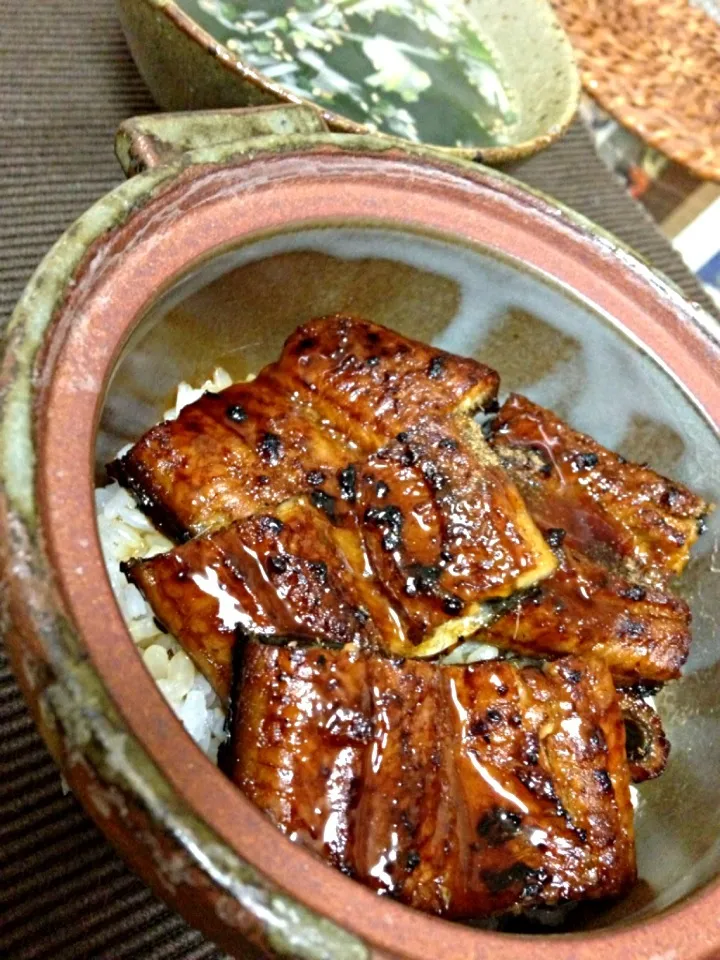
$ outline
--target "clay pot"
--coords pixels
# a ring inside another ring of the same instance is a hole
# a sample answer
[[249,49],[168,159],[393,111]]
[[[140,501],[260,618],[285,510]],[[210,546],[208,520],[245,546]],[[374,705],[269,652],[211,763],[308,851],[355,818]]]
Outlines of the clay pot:
[[[41,264],[16,309],[0,370],[0,518],[2,523],[3,615],[13,665],[38,724],[69,784],[108,837],[157,892],[232,954],[245,957],[264,952],[308,958],[478,958],[505,955],[521,960],[551,955],[557,960],[611,958],[711,958],[719,955],[720,740],[717,736],[719,661],[718,520],[714,520],[685,581],[695,612],[695,648],[685,676],[659,697],[674,750],[667,774],[645,788],[637,819],[641,884],[624,903],[585,914],[568,935],[517,936],[446,923],[376,896],[288,842],[198,750],[173,715],[144,667],[113,598],[98,542],[93,499],[95,477],[115,450],[159,419],[178,380],[204,378],[218,362],[239,377],[275,356],[287,332],[312,315],[347,309],[497,366],[504,375],[504,389],[522,389],[625,454],[648,461],[716,501],[720,494],[720,348],[716,324],[610,237],[577,216],[495,172],[375,138],[326,134],[302,108],[270,115],[146,119],[127,126],[118,149],[128,169],[152,165],[101,200],[65,234]],[[211,136],[222,145],[177,154]],[[261,138],[239,143],[249,131]]]

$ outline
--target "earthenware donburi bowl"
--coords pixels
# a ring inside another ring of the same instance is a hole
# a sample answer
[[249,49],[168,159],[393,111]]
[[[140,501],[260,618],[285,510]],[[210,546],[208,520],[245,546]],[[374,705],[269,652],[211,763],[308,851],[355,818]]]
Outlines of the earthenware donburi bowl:
[[[15,313],[0,371],[0,511],[4,576],[3,620],[15,669],[42,731],[73,789],[116,846],[157,891],[229,951],[242,958],[265,952],[307,958],[445,958],[590,959],[709,960],[720,955],[720,789],[719,526],[716,516],[684,583],[695,612],[695,645],[686,676],[659,697],[674,750],[666,775],[643,788],[637,829],[642,882],[626,902],[577,918],[575,932],[530,936],[473,929],[427,917],[373,894],[288,842],[196,748],[157,691],[123,623],[104,570],[94,517],[94,467],[160,417],[175,382],[202,378],[219,362],[240,376],[274,357],[288,331],[314,314],[346,309],[499,367],[504,388],[526,391],[628,456],[646,460],[716,500],[720,497],[720,346],[715,324],[615,242],[565,210],[491,171],[374,139],[316,132],[202,149],[142,172],[99,202],[68,231],[37,270]],[[194,142],[177,120],[173,132],[143,122],[124,138],[123,158],[161,157],[169,144]]]
[[[155,100],[164,109],[172,111],[257,106],[281,103],[308,103],[278,83],[249,66],[205,28],[213,23],[194,0],[116,0],[120,18],[133,56]],[[547,0],[472,0],[468,9],[491,48],[513,93],[513,104],[519,119],[508,129],[508,145],[477,148],[447,148],[449,153],[493,164],[507,162],[539,151],[558,138],[571,122],[577,107],[580,85],[572,49]],[[367,134],[367,128],[337,113],[322,113],[332,130]]]

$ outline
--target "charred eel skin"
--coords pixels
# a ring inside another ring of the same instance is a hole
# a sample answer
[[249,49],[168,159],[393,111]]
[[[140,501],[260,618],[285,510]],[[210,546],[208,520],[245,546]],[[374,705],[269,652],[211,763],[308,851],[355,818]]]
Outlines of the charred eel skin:
[[541,669],[494,661],[464,667],[441,667],[415,660],[395,661],[352,648],[336,651],[304,647],[279,647],[249,642],[238,688],[231,777],[285,834],[363,883],[419,909],[455,919],[518,911],[534,906],[623,894],[635,880],[633,820],[623,718],[609,671],[599,662],[567,657]]

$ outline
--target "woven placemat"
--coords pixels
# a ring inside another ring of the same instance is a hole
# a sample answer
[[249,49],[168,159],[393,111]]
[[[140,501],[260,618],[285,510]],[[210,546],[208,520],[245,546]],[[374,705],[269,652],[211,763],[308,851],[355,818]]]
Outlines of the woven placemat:
[[584,0],[551,0],[573,44],[584,88],[604,109],[641,138],[700,179],[720,180],[720,23],[716,22],[719,10],[716,0],[706,0],[692,5],[686,0],[603,0],[599,2]]
[[[51,243],[86,207],[121,179],[112,151],[113,132],[121,120],[154,107],[130,59],[109,0],[80,3],[75,0],[4,0],[0,12],[0,330],[32,271]],[[67,960],[141,958],[152,960],[197,960],[221,957],[220,952],[154,897],[120,861],[71,796],[64,796],[58,774],[34,728],[0,649],[0,957],[10,960]],[[616,233],[679,284],[690,297],[709,305],[698,285],[643,211],[601,165],[583,128],[577,123],[560,144],[513,169],[516,175],[589,216]]]

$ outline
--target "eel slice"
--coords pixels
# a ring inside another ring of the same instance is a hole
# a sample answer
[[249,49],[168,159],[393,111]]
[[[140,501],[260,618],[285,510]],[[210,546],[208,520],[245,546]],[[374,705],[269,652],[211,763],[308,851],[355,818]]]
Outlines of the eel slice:
[[479,917],[576,900],[621,895],[635,880],[633,820],[623,720],[610,674],[600,662],[567,657],[541,669],[500,661],[444,669],[421,661],[393,661],[351,649],[339,651],[249,643],[238,689],[231,777],[281,831],[371,887],[419,909],[454,919]]
[[310,408],[300,408],[291,395],[279,393],[274,380],[262,372],[254,381],[236,384],[217,394],[208,393],[183,409],[175,420],[164,421],[148,431],[128,453],[108,466],[108,475],[130,490],[139,505],[165,534],[179,542],[257,513],[271,511],[275,506],[304,492],[313,497],[337,495],[343,469],[356,455],[343,438],[317,419]]
[[297,329],[288,339],[274,373],[286,392],[299,389],[299,397],[307,396],[326,421],[365,450],[373,450],[416,421],[458,412],[469,415],[494,403],[499,385],[499,376],[495,371],[472,359],[457,356],[400,335],[388,329],[357,318],[342,316],[331,316],[313,320]]
[[356,590],[354,572],[335,545],[332,524],[302,498],[280,505],[274,515],[257,515],[235,523],[218,532],[195,539],[167,553],[125,565],[126,576],[142,591],[158,619],[178,640],[223,701],[228,703],[233,675],[233,651],[239,635],[250,634],[279,642],[290,640],[318,641],[335,647],[350,644],[381,646],[377,624],[383,625],[382,611],[374,607],[372,617],[363,609],[363,597]]
[[349,847],[352,814],[361,777],[365,746],[371,741],[373,727],[365,657],[356,649],[340,652],[313,648],[269,646],[253,642],[245,646],[242,678],[236,707],[233,749],[242,760],[233,762],[231,774],[236,784],[288,837],[304,845],[344,872],[350,872]]
[[291,335],[278,362],[267,367],[253,381],[234,385],[218,394],[208,394],[183,409],[175,420],[166,421],[150,429],[125,455],[109,465],[107,474],[132,492],[139,505],[170,538],[180,541],[244,517],[306,492],[321,500],[343,495],[346,486],[341,471],[362,452],[370,453],[414,420],[455,410],[472,411],[495,400],[499,375],[476,361],[447,354],[365,321],[342,317],[330,317],[312,321]]
[[472,635],[487,622],[486,600],[506,597],[552,575],[558,563],[530,516],[518,491],[484,441],[480,430],[470,419],[453,416],[420,424],[400,433],[394,441],[369,457],[359,469],[357,514],[366,548],[378,579],[407,618],[409,639],[416,644],[423,644],[425,653],[436,653],[463,637]]
[[542,529],[559,528],[565,531],[566,545],[610,565],[619,565],[633,578],[662,585],[685,568],[691,549],[703,527],[709,505],[685,487],[654,472],[646,466],[631,463],[568,426],[553,413],[520,396],[514,394],[505,402],[492,426],[491,444],[521,489],[533,517]]
[[606,663],[618,683],[629,684],[641,682],[662,683],[678,677],[689,653],[691,616],[687,603],[661,588],[633,583],[618,573],[569,549],[558,548],[560,564],[555,574],[509,604],[504,612],[483,631],[488,643],[531,656],[556,657],[573,653],[598,657]]

